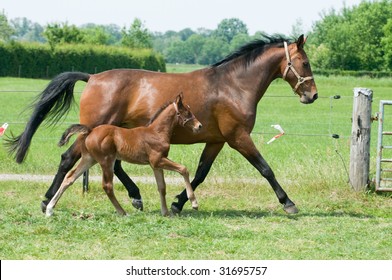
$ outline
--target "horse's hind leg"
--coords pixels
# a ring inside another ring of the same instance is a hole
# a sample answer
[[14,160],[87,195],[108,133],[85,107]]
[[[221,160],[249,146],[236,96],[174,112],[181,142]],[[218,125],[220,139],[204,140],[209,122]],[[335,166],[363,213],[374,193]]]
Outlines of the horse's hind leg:
[[159,194],[160,194],[161,208],[161,212],[163,216],[169,216],[169,212],[167,207],[166,198],[166,184],[164,179],[163,170],[161,169],[153,169],[157,185]]
[[113,185],[113,175],[114,177],[113,170],[113,165],[103,164],[101,164],[102,172],[102,182],[103,188],[116,210],[120,215],[128,215],[125,211],[121,206],[116,198],[114,194]]
[[[192,189],[195,190],[205,179],[214,161],[224,145],[224,141],[223,143],[207,143],[204,149],[200,158],[198,167],[196,172],[195,177],[191,183]],[[172,212],[179,214],[182,210],[184,205],[188,200],[186,189],[185,189],[177,196],[178,202],[173,202],[171,206]]]
[[41,209],[44,214],[46,212],[46,208],[48,204],[58,190],[64,179],[66,175],[80,158],[81,154],[79,146],[78,141],[75,141],[73,145],[65,152],[61,156],[61,161],[59,165],[58,170],[51,185],[45,194],[46,200],[41,202]]
[[116,160],[114,168],[114,172],[115,174],[125,187],[127,189],[129,197],[133,198],[132,203],[132,204],[135,208],[139,210],[143,210],[143,202],[141,197],[139,188],[137,186],[125,172],[122,167],[121,165],[121,161],[120,160]]
[[81,159],[81,161],[76,168],[67,173],[67,174],[62,183],[59,189],[50,201],[48,205],[46,207],[46,216],[49,216],[48,217],[53,215],[53,210],[62,195],[68,187],[72,185],[77,178],[78,178],[95,163],[93,159],[91,157],[87,156]]

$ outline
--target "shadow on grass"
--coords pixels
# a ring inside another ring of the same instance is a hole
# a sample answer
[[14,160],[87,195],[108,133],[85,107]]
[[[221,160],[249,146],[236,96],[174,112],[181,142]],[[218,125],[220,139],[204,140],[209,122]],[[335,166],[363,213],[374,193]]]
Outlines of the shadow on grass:
[[192,217],[196,218],[198,217],[202,218],[217,217],[228,219],[232,218],[235,219],[242,217],[254,219],[258,219],[271,217],[282,218],[286,218],[290,220],[298,220],[302,218],[312,217],[325,218],[332,218],[347,217],[361,219],[370,219],[377,218],[377,215],[372,215],[361,213],[343,211],[319,212],[315,211],[307,212],[300,212],[297,214],[286,214],[283,210],[280,212],[260,211],[244,210],[222,209],[212,210],[214,211],[201,210],[197,211],[189,210],[185,210],[181,213],[180,217]]

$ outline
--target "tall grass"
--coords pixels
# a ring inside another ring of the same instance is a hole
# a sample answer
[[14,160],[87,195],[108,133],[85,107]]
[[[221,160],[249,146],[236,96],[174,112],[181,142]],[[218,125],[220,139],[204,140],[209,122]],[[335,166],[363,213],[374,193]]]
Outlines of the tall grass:
[[[273,169],[279,181],[300,210],[298,215],[286,216],[269,185],[241,155],[226,146],[216,160],[206,180],[196,191],[201,211],[193,212],[187,204],[181,217],[169,219],[160,216],[158,195],[155,184],[137,180],[145,202],[145,212],[133,210],[126,192],[120,184],[116,184],[116,193],[120,202],[131,215],[125,218],[118,217],[98,182],[92,182],[89,193],[83,197],[78,183],[67,191],[58,205],[53,218],[45,219],[39,208],[39,203],[50,182],[0,182],[0,228],[2,235],[0,242],[0,259],[391,259],[392,203],[390,195],[378,195],[371,192],[354,193],[347,182],[348,177],[345,169],[349,162],[353,87],[366,87],[374,90],[373,112],[377,112],[379,100],[390,99],[391,80],[332,77],[316,77],[320,98],[312,105],[301,104],[288,85],[280,80],[273,83],[259,104],[256,124],[252,136],[254,142]],[[55,174],[61,153],[66,150],[56,146],[59,136],[69,124],[78,122],[78,110],[77,105],[62,124],[53,128],[41,127],[34,138],[26,162],[18,166],[7,153],[0,137],[0,174]],[[0,123],[11,123],[7,135],[12,131],[19,134],[31,112],[23,110],[29,102],[49,81],[41,80],[0,78],[0,91],[13,90],[17,92],[0,92]],[[194,174],[204,144],[171,146],[170,158],[186,165]],[[152,176],[151,168],[147,167],[123,164],[131,176]],[[371,154],[371,174],[375,169],[376,135],[377,126],[376,122],[372,128]],[[276,132],[270,125],[279,123],[285,130],[286,134],[271,144],[265,144]],[[182,185],[168,184],[168,202],[183,189]],[[85,84],[79,83],[75,91],[80,92]],[[100,175],[99,169],[95,167],[91,174]],[[330,134],[340,134],[340,139],[333,139]],[[170,171],[166,177],[179,177]],[[334,95],[340,95],[341,99],[333,99]]]

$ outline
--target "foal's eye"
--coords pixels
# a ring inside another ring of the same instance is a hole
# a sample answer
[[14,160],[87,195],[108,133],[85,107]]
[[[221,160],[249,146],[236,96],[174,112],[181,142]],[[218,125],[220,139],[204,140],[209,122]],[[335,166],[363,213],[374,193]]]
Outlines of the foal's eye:
[[303,66],[307,68],[309,67],[309,62],[303,62]]

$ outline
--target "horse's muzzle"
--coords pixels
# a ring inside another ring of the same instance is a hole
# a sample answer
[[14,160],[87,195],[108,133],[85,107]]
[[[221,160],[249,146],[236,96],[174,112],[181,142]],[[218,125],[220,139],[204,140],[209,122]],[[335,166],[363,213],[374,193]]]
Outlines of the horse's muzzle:
[[318,99],[318,94],[317,92],[314,94],[313,95],[304,93],[301,98],[301,100],[300,98],[301,103],[307,104],[311,104],[312,103],[316,100]]

